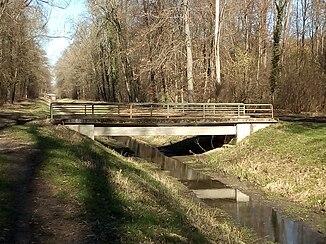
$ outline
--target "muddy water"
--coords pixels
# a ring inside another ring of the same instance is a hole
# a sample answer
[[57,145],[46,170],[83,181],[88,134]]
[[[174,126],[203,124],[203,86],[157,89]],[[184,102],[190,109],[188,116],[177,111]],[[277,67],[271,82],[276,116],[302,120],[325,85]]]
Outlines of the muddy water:
[[258,201],[252,199],[238,190],[229,187],[222,183],[192,169],[184,163],[172,158],[166,156],[156,148],[153,148],[128,137],[118,137],[114,139],[121,143],[135,153],[135,155],[149,161],[154,162],[160,165],[162,170],[168,170],[170,175],[176,178],[184,184],[197,195],[197,197],[210,206],[219,208],[225,211],[233,217],[236,222],[244,226],[254,229],[258,235],[267,240],[285,244],[326,244],[326,237],[323,235],[310,229],[301,222],[293,221],[285,217],[279,212],[272,207]]

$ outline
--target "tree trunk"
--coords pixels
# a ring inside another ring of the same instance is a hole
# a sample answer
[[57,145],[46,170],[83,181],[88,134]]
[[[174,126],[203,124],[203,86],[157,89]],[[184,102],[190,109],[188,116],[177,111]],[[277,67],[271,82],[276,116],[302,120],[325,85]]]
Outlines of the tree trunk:
[[276,14],[276,24],[274,29],[273,40],[273,44],[272,63],[272,67],[270,79],[271,102],[274,103],[274,98],[276,86],[279,79],[280,69],[280,58],[281,52],[280,41],[282,34],[283,27],[283,23],[287,1],[288,0],[274,0],[274,3],[277,11]]
[[220,1],[218,0],[216,0],[215,17],[215,21],[214,40],[215,60],[216,81],[216,82],[218,86],[221,84],[221,77],[220,58],[220,33],[219,29],[220,23],[219,19],[220,17]]
[[289,36],[290,29],[291,15],[291,6],[292,0],[288,0],[286,13],[285,14],[284,30],[283,33],[282,47],[281,62],[283,65],[284,61],[284,52],[287,39]]
[[186,39],[187,59],[187,75],[188,95],[188,102],[190,103],[194,102],[193,93],[194,93],[193,88],[193,67],[192,48],[191,40],[190,23],[189,4],[189,0],[184,0],[183,5],[184,3],[184,13],[185,29]]

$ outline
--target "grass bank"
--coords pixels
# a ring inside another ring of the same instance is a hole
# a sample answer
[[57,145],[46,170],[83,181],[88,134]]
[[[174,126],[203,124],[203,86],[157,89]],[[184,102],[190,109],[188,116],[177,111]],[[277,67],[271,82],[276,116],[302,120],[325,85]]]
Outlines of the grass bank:
[[281,122],[277,124],[253,134],[250,138],[232,148],[228,148],[224,150],[209,156],[209,160],[203,162],[213,170],[237,176],[242,180],[246,180],[254,183],[260,186],[267,192],[281,195],[310,208],[315,208],[321,211],[326,211],[326,183],[325,179],[326,171],[326,125],[315,123],[297,123]]
[[316,212],[321,216],[315,223],[322,231],[326,231],[326,183],[325,179],[326,173],[326,125],[322,123],[311,123],[281,122],[255,133],[238,145],[210,154],[203,160],[192,162],[194,167],[201,168],[205,168],[205,171],[212,176],[221,174],[235,176],[241,181],[250,182],[257,186],[266,193],[272,200],[289,200],[295,204],[285,208],[294,216],[301,212],[303,216],[309,212]]
[[54,128],[34,126],[17,126],[9,129],[10,135],[24,139],[32,138],[40,150],[39,159],[40,163],[40,176],[51,183],[53,196],[56,200],[66,204],[72,202],[80,206],[80,221],[86,221],[91,227],[93,233],[99,241],[109,240],[113,242],[133,243],[154,242],[184,242],[203,243],[213,241],[221,241],[233,243],[239,243],[244,239],[243,234],[224,220],[218,212],[199,208],[180,194],[181,186],[174,183],[166,176],[161,176],[152,165],[136,163],[130,160],[126,160],[115,154],[100,147],[89,140],[81,137],[61,127]]
[[[290,122],[280,122],[257,132],[252,135],[239,144],[209,154],[205,158],[190,162],[193,167],[203,171],[210,176],[227,175],[235,177],[241,181],[253,183],[258,188],[266,193],[273,200],[289,200],[295,205],[284,206],[291,216],[301,215],[299,218],[309,212],[317,212],[321,217],[315,223],[321,230],[326,231],[326,123]],[[169,142],[169,138],[160,137],[159,139],[151,138],[146,139],[150,144],[158,146],[164,145]]]
[[[83,225],[86,232],[81,234],[89,238],[88,241],[118,243],[253,243],[257,241],[246,229],[235,226],[217,210],[200,207],[191,201],[183,185],[162,172],[152,164],[127,159],[93,141],[67,129],[62,126],[53,126],[42,123],[36,122],[23,125],[15,125],[4,129],[0,132],[20,141],[27,142],[37,149],[37,153],[34,158],[36,162],[34,178],[31,180],[40,182],[47,193],[47,199],[41,198],[43,206],[49,214],[53,209],[47,206],[49,202],[60,205],[60,214],[54,215],[60,223],[65,224],[67,219],[72,218],[72,211],[74,220]],[[7,176],[11,169],[12,162],[5,160],[0,155],[0,175],[1,185],[0,190],[1,202],[0,218],[1,228],[10,228],[8,220],[14,214],[12,209],[3,207],[10,205],[13,184]],[[38,240],[49,242],[57,240],[53,219],[50,226],[39,230],[37,225],[32,228],[42,235]],[[79,226],[74,226],[75,231]],[[40,210],[35,214],[41,214]],[[42,216],[38,216],[40,222]],[[71,228],[67,226],[67,232]],[[58,219],[61,215],[63,219]]]
[[49,105],[46,99],[38,99],[36,100],[28,100],[20,102],[17,102],[13,104],[4,104],[4,105],[0,107],[0,115],[4,115],[8,117],[10,117],[11,114],[13,118],[20,118],[25,116],[36,119],[45,119],[48,115],[49,117]]

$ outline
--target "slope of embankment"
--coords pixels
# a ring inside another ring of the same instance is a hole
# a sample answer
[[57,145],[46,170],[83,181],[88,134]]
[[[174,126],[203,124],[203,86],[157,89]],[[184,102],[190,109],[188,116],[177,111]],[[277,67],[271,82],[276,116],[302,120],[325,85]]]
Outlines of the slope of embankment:
[[[0,130],[0,242],[9,243],[75,243],[241,243],[254,243],[257,239],[245,229],[235,225],[218,210],[203,208],[191,200],[185,187],[152,164],[125,158],[100,144],[67,129],[63,126],[55,126],[46,121],[40,114],[46,115],[47,105],[42,102],[31,102],[0,108],[0,115],[13,122],[5,124]],[[23,115],[30,118],[22,123],[19,117]]]
[[326,231],[326,123],[300,122],[280,122],[258,132],[233,147],[229,147],[210,154],[203,160],[196,160],[193,164],[194,168],[202,169],[211,176],[218,175],[222,175],[233,176],[243,182],[249,183],[265,193],[271,199],[292,202],[294,206],[286,208],[295,215],[301,212],[298,216],[306,215],[305,213],[312,212],[317,214],[321,220],[317,224],[320,230]]

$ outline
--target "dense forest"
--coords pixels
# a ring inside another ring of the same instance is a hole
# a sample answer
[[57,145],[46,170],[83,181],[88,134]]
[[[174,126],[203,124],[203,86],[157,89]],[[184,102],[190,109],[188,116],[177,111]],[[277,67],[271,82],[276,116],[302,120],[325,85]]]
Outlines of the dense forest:
[[325,47],[326,21],[326,1],[322,0],[201,0],[144,0],[140,1],[126,0],[88,0],[89,16],[80,21],[73,43],[58,62],[56,67],[57,91],[59,96],[115,102],[148,102],[242,102],[253,103],[272,102],[278,108],[296,112],[307,111],[316,112],[325,111],[326,97],[326,51]]
[[13,102],[17,100],[29,98],[37,98],[50,89],[51,74],[44,51],[41,47],[41,40],[44,38],[46,18],[42,6],[35,1],[27,0],[17,0],[13,1],[7,0],[0,0],[0,105],[6,102]]
[[[245,0],[241,1],[229,0],[144,0],[140,1],[126,0],[87,0],[88,15],[81,18],[77,26],[73,42],[63,54],[54,67],[57,96],[63,98],[98,100],[113,102],[224,102],[273,103],[277,108],[295,112],[326,112],[326,0]],[[50,90],[51,72],[41,43],[45,35],[47,18],[43,4],[49,1],[27,0],[0,0],[0,103],[12,102],[18,99],[35,98]]]

